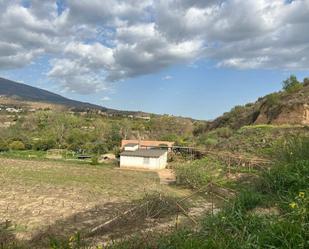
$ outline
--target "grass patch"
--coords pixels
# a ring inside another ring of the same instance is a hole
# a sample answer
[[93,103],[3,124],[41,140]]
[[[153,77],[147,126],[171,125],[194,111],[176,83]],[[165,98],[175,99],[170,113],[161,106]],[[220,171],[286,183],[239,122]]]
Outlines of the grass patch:
[[46,158],[46,152],[44,151],[25,150],[10,150],[8,151],[0,152],[0,156],[8,158],[12,158],[27,159],[33,160],[34,159],[42,159]]
[[174,165],[174,170],[176,174],[176,179],[178,184],[186,186],[192,188],[199,188],[205,185],[210,182],[217,182],[221,180],[223,175],[223,167],[220,161],[216,160],[212,158],[206,158],[194,161],[181,164]]

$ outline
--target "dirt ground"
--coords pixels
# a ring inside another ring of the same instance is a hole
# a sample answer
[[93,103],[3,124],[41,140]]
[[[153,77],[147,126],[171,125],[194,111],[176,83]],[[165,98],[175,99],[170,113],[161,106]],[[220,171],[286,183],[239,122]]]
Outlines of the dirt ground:
[[188,194],[187,190],[182,190],[166,185],[162,185],[157,173],[151,172],[125,171],[116,169],[109,165],[91,166],[92,165],[52,161],[25,160],[0,158],[0,223],[9,224],[10,230],[17,241],[36,241],[45,238],[47,234],[52,234],[64,236],[69,236],[77,231],[86,231],[108,220],[132,206],[132,201],[139,199],[147,192],[159,191],[176,196],[184,196]]

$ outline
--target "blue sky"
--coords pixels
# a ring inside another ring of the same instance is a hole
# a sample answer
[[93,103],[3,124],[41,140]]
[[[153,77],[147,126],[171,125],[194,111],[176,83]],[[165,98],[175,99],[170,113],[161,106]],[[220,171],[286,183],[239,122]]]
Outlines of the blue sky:
[[201,119],[213,119],[234,106],[253,102],[259,97],[281,89],[281,82],[291,74],[296,74],[300,80],[309,75],[309,34],[305,32],[309,24],[309,0],[297,0],[293,1],[277,0],[270,1],[264,0],[213,0],[209,1],[195,0],[94,0],[46,1],[32,0],[22,1],[16,0],[10,1],[0,1],[0,7],[3,11],[0,15],[0,76],[52,91],[67,97],[121,110],[138,110],[155,113],[179,115]]
[[302,79],[309,76],[308,71],[263,70],[254,69],[248,70],[228,69],[216,68],[208,63],[199,62],[194,65],[180,65],[169,68],[159,73],[142,76],[120,82],[114,84],[112,88],[105,91],[94,94],[84,95],[63,92],[58,89],[57,84],[47,81],[44,75],[48,70],[46,66],[46,59],[41,59],[38,63],[22,69],[8,71],[2,74],[5,77],[34,86],[53,91],[67,97],[84,101],[95,103],[103,106],[123,110],[132,110],[163,114],[169,114],[195,118],[204,120],[212,119],[229,110],[236,105],[241,105],[255,101],[260,97],[275,91],[281,90],[283,80],[293,74]]

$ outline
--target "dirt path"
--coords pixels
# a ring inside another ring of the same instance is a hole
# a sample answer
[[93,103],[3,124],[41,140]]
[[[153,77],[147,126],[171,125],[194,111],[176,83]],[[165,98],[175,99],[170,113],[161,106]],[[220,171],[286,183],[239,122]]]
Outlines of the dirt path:
[[158,175],[160,179],[160,184],[169,185],[167,184],[175,183],[176,181],[176,177],[174,172],[172,171],[174,170],[168,169],[165,169],[157,171]]

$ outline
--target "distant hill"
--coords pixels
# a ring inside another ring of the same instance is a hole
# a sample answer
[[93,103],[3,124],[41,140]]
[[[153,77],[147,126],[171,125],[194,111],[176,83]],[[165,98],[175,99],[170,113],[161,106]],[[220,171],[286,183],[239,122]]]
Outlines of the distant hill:
[[299,82],[296,88],[288,91],[285,90],[267,95],[258,99],[255,103],[250,103],[243,106],[236,106],[230,111],[225,113],[221,116],[212,121],[207,124],[209,130],[224,127],[228,127],[236,129],[246,125],[271,124],[276,125],[290,124],[291,125],[309,125],[309,80],[305,78],[304,82]]
[[[49,91],[34,87],[24,84],[16,82],[6,79],[0,77],[0,97],[4,96],[8,99],[4,100],[2,97],[2,101],[8,102],[14,105],[16,105],[19,101],[19,105],[24,104],[28,106],[38,106],[43,110],[45,106],[49,108],[54,105],[52,109],[56,106],[63,108],[64,107],[78,112],[83,111],[92,110],[101,111],[109,115],[117,116],[132,117],[143,119],[147,119],[151,116],[162,116],[162,115],[144,112],[142,111],[132,111],[116,110],[85,102],[78,101],[66,98],[60,95],[53,93]],[[173,116],[173,118],[181,120],[189,120],[193,122],[193,119],[190,118],[178,117]],[[20,103],[22,102],[28,102],[26,103]]]
[[24,84],[15,82],[4,78],[0,78],[0,95],[14,98],[18,100],[33,101],[56,104],[63,105],[70,107],[90,109],[96,109],[107,112],[109,111],[113,112],[114,110],[106,108],[101,106],[83,102],[78,101],[69,99],[57,94],[41,89]]

